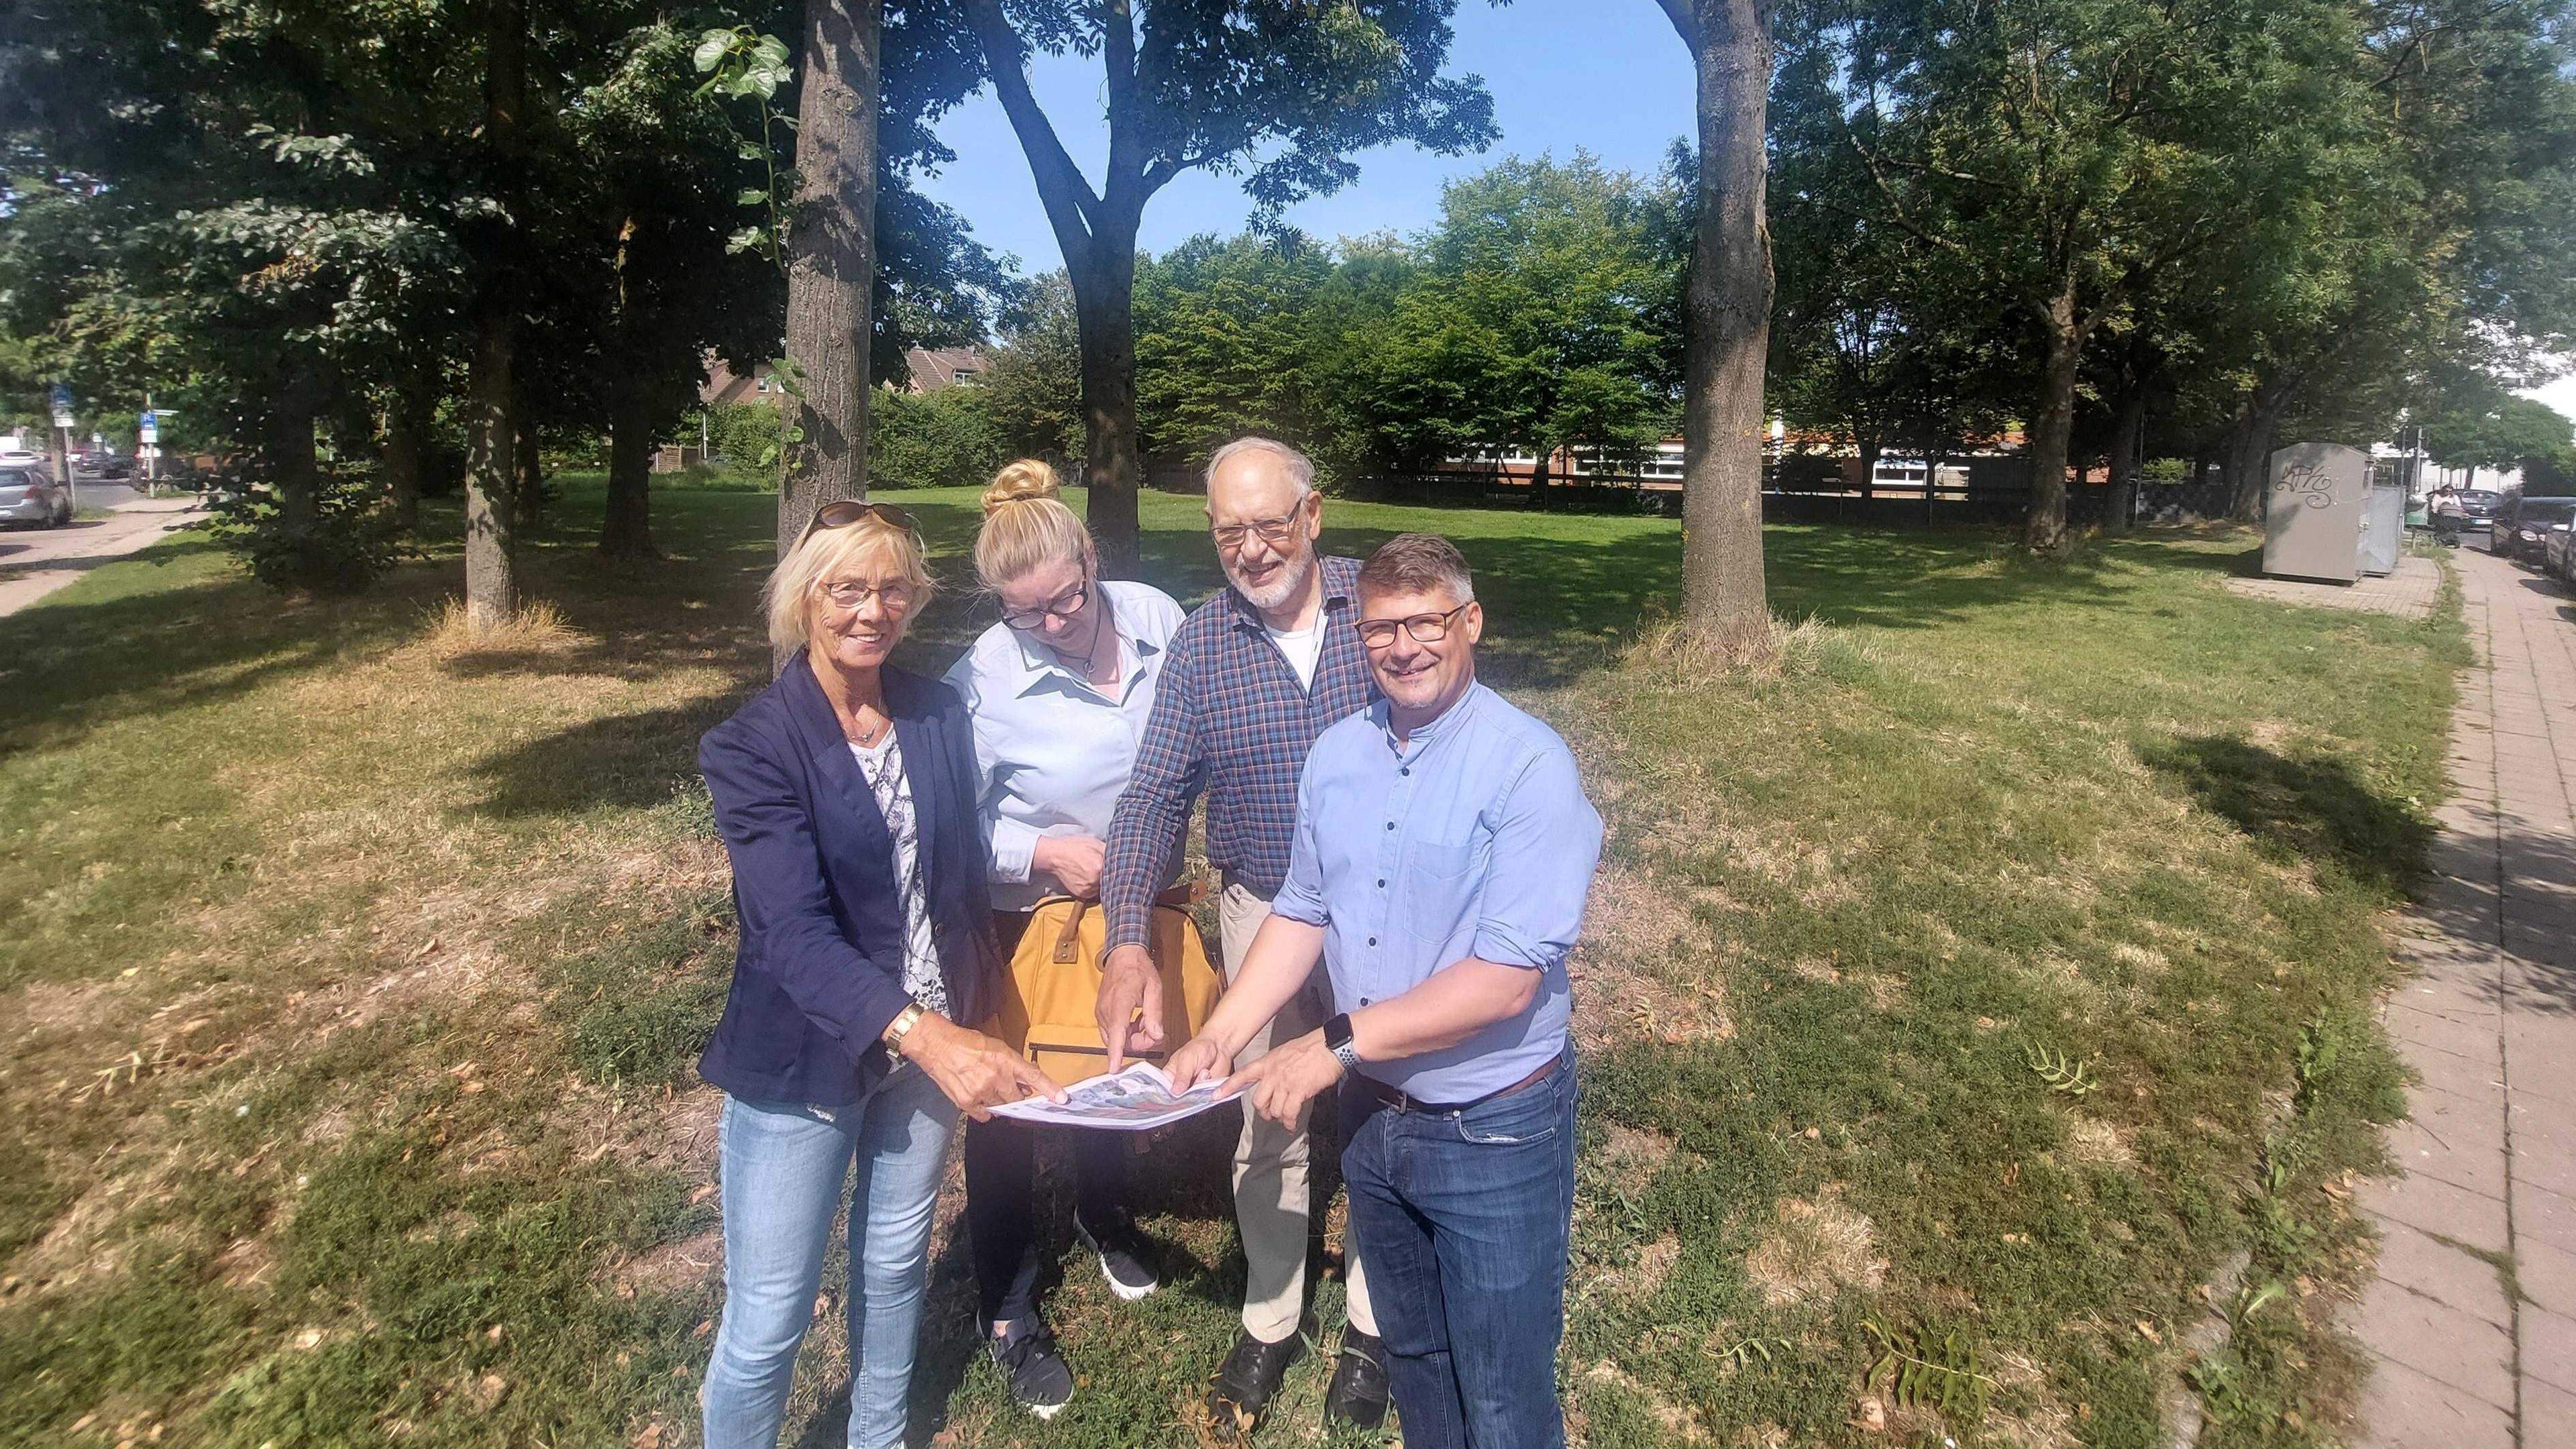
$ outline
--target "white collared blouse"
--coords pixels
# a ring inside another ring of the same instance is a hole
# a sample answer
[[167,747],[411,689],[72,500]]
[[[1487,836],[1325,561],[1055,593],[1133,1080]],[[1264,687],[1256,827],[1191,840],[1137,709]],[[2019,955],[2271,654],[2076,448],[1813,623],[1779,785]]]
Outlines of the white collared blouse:
[[[979,815],[991,859],[992,899],[996,910],[1023,911],[1062,889],[1052,876],[1031,867],[1036,840],[1052,834],[1106,838],[1118,799],[1127,785],[1172,635],[1185,618],[1182,607],[1156,587],[1131,581],[1099,581],[1120,646],[1119,679],[1107,696],[1058,663],[1051,652],[998,622],[983,632],[944,677],[963,699],[971,715],[979,775]],[[1176,872],[1182,853],[1171,851]]]

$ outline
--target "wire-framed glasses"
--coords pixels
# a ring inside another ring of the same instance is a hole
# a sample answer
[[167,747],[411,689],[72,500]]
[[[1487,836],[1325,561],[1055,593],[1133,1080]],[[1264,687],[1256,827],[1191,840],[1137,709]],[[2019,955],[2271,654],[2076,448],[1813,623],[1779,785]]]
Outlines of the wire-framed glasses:
[[1400,619],[1364,619],[1355,622],[1354,627],[1365,648],[1385,649],[1394,642],[1399,626],[1414,641],[1420,643],[1437,643],[1445,639],[1454,622],[1468,605],[1463,603],[1449,611],[1416,615]]

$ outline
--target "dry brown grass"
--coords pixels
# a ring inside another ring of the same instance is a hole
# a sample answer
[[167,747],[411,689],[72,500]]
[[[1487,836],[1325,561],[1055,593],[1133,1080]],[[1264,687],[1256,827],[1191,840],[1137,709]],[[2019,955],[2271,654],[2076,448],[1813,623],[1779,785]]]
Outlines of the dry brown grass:
[[1773,1228],[1747,1256],[1744,1270],[1759,1288],[1766,1303],[1775,1305],[1821,1301],[1846,1288],[1872,1292],[1881,1288],[1889,1264],[1879,1255],[1871,1220],[1844,1204],[1839,1187],[1829,1186],[1811,1199],[1785,1198],[1777,1205]]
[[432,654],[445,661],[473,655],[516,655],[558,653],[594,642],[570,624],[559,608],[549,601],[536,600],[523,603],[515,614],[502,622],[479,630],[470,621],[464,600],[452,597],[443,602],[430,619],[423,639]]

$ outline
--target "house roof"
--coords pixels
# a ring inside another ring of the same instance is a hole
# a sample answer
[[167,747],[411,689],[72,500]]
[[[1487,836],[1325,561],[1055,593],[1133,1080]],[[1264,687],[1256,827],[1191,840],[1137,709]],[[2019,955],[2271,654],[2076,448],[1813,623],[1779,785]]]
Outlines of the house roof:
[[905,359],[910,372],[909,390],[918,393],[935,391],[955,383],[962,376],[974,376],[986,370],[990,364],[980,348],[970,345],[934,349],[917,347],[906,349]]

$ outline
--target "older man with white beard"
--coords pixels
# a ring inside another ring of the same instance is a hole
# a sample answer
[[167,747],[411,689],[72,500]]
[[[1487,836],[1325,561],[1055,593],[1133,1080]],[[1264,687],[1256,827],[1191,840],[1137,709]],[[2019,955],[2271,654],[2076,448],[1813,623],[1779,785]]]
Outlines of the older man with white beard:
[[[1108,928],[1098,1015],[1114,1071],[1125,1057],[1179,1045],[1160,1041],[1160,980],[1146,947],[1152,899],[1170,877],[1168,855],[1202,792],[1207,798],[1206,852],[1223,877],[1220,947],[1231,980],[1287,875],[1295,825],[1299,772],[1318,734],[1369,705],[1376,691],[1354,627],[1358,560],[1318,555],[1322,500],[1312,491],[1312,465],[1292,447],[1249,436],[1217,450],[1206,471],[1210,533],[1231,588],[1194,611],[1171,640],[1156,700],[1107,838],[1101,892]],[[1209,1392],[1213,1429],[1248,1436],[1301,1352],[1310,1198],[1306,1116],[1284,1125],[1247,1112],[1234,1160],[1233,1185],[1248,1274],[1240,1331]],[[1385,1415],[1389,1388],[1358,1253],[1348,1251],[1348,1321],[1326,1403],[1326,1418],[1374,1428]],[[1246,1044],[1239,1062],[1316,1028],[1325,1016],[1320,993],[1307,993]]]

